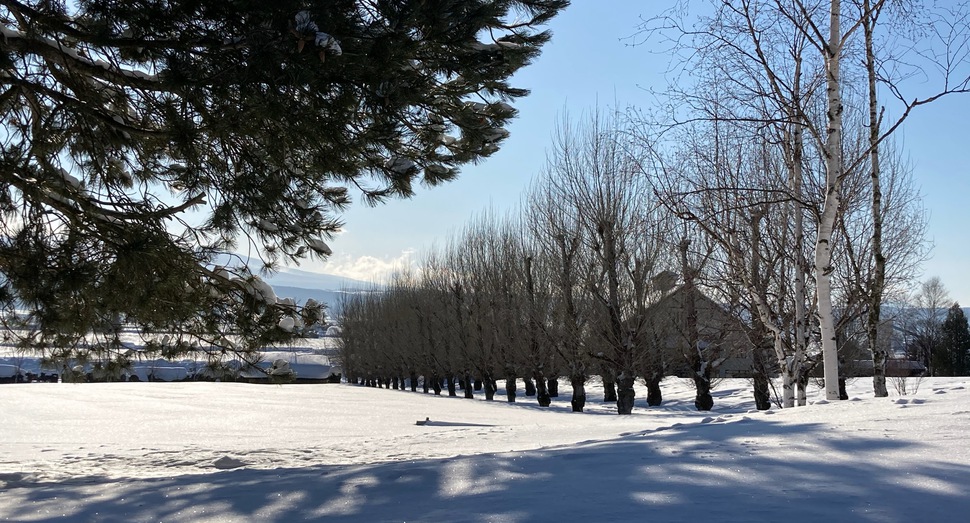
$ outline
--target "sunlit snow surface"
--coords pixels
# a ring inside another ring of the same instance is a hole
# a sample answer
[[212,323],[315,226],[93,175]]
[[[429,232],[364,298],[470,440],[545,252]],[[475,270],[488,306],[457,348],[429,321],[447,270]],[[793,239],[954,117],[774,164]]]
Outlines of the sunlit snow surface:
[[876,522],[967,521],[970,510],[970,395],[967,378],[924,379],[915,394],[872,399],[869,379],[851,382],[849,401],[825,403],[813,387],[810,407],[756,412],[745,380],[724,380],[715,391],[715,410],[704,414],[693,410],[692,389],[681,379],[664,381],[665,402],[661,408],[646,408],[642,389],[633,415],[620,417],[600,401],[602,389],[592,382],[587,413],[571,414],[566,383],[550,408],[541,408],[520,392],[518,403],[486,402],[479,391],[474,400],[345,385],[260,385],[216,383],[0,384],[0,520],[21,521],[509,521],[686,521],[871,521]]

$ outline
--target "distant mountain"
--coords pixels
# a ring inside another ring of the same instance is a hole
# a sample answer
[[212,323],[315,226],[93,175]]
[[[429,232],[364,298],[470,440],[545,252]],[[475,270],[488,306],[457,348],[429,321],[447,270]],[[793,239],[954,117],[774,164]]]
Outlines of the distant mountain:
[[316,301],[327,305],[327,315],[329,321],[340,315],[342,299],[347,295],[367,291],[361,290],[336,290],[314,289],[277,285],[272,283],[273,288],[278,297],[283,298],[292,298],[300,305],[305,304],[308,299],[312,299]]
[[344,290],[370,290],[375,288],[377,284],[345,277],[322,273],[318,273],[289,268],[283,268],[279,272],[263,278],[276,288],[280,286],[337,291]]
[[372,283],[334,275],[285,268],[278,272],[264,278],[273,288],[277,295],[282,298],[288,297],[294,299],[297,303],[303,304],[310,298],[327,305],[329,319],[340,315],[342,298],[347,294],[374,291],[378,286]]
[[[327,305],[329,319],[340,315],[341,296],[347,293],[365,292],[380,289],[379,285],[370,282],[329,274],[319,273],[284,267],[277,273],[261,277],[272,286],[277,296],[281,298],[292,298],[299,304],[303,304],[310,298]],[[227,256],[222,256],[216,260],[216,264],[225,265],[240,265],[240,259]],[[250,263],[250,270],[258,275],[259,267],[258,263]]]

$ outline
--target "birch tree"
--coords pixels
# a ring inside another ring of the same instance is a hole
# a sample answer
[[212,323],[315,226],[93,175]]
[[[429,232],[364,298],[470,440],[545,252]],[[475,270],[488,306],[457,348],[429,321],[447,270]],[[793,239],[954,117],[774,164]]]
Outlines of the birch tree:
[[[868,163],[871,167],[874,201],[880,199],[878,146],[900,127],[913,110],[946,95],[966,92],[970,78],[967,73],[967,15],[962,6],[928,9],[924,24],[911,32],[894,27],[892,39],[886,37],[882,46],[872,43],[880,33],[880,13],[887,4],[885,0],[812,2],[800,0],[785,2],[740,0],[717,3],[712,17],[702,18],[695,28],[676,23],[651,29],[696,38],[692,43],[679,46],[698,50],[697,57],[702,60],[713,55],[745,81],[732,83],[730,74],[720,76],[739,93],[735,99],[755,107],[761,104],[770,109],[789,107],[791,111],[761,111],[771,118],[734,115],[745,121],[766,123],[784,121],[808,133],[824,168],[821,205],[816,218],[812,262],[827,398],[838,399],[838,360],[832,280],[835,269],[834,239],[843,209],[845,176]],[[791,90],[792,82],[784,79],[799,78],[800,60],[787,64],[777,60],[777,49],[772,46],[780,34],[793,33],[805,52],[789,53],[789,57],[808,57],[820,66],[825,108],[819,120],[801,93]],[[870,111],[868,148],[850,157],[845,157],[843,94],[854,89],[868,93]],[[880,254],[869,290],[869,323],[876,325],[882,293],[885,256]],[[880,90],[872,88],[874,79],[893,100],[896,117],[888,121],[873,116],[874,100]],[[917,73],[930,77],[932,87],[922,89],[916,96],[910,95],[902,76]],[[699,102],[681,119],[709,118],[711,104],[704,104],[705,94],[689,97]],[[858,63],[852,61],[860,31],[865,51]],[[849,67],[864,73],[856,76],[842,74],[847,58]],[[884,378],[877,376],[874,385],[878,394],[882,394]],[[753,70],[761,68],[757,81],[747,84]],[[908,43],[896,36],[904,34],[914,35]],[[866,89],[858,89],[857,78],[863,78]],[[718,117],[725,117],[723,107],[717,107]],[[878,233],[870,240],[878,244],[881,240]],[[882,205],[873,202],[873,214]]]

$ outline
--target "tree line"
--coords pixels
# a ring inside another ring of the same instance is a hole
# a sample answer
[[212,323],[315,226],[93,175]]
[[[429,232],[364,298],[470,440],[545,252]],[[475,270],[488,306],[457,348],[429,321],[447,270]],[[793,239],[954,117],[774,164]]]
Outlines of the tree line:
[[[577,386],[591,374],[603,374],[606,384],[616,384],[618,413],[630,413],[634,380],[644,379],[652,391],[672,361],[649,312],[672,288],[660,283],[672,272],[679,289],[699,287],[743,326],[752,348],[750,359],[781,375],[783,406],[803,405],[809,375],[821,369],[827,399],[838,399],[847,348],[865,339],[875,396],[887,396],[886,369],[890,347],[881,332],[889,319],[883,304],[903,300],[929,250],[925,241],[926,216],[904,155],[892,135],[914,110],[939,98],[967,91],[967,14],[958,8],[926,9],[912,2],[859,1],[713,2],[705,15],[690,19],[681,8],[643,24],[645,42],[670,44],[667,51],[682,59],[680,72],[651,111],[631,110],[616,118],[595,114],[581,124],[561,124],[546,166],[514,217],[479,219],[413,274],[351,305],[344,345],[349,366],[362,376],[401,369],[421,373],[538,378],[558,372]],[[706,407],[715,344],[699,335],[697,307],[686,300],[674,319],[692,350],[683,351],[698,390],[697,408]],[[388,307],[400,286],[436,297],[438,305],[421,312],[415,301],[405,299],[411,317],[367,313],[379,302]],[[414,326],[415,345],[387,332],[380,338],[388,354],[356,337],[366,330],[380,330],[393,319]],[[917,72],[930,76],[934,86],[912,95],[905,76]]]

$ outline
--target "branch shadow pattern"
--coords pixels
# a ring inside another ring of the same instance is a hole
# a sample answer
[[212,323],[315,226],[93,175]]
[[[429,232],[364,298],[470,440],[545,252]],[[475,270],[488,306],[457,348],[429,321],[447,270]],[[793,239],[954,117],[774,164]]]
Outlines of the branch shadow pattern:
[[[867,436],[843,439],[820,424],[780,424],[769,419],[744,418],[727,423],[672,426],[611,439],[525,452],[489,454],[355,466],[320,466],[264,470],[238,469],[157,479],[116,479],[92,476],[54,483],[31,483],[29,479],[12,477],[0,498],[0,518],[18,521],[259,521],[264,522],[309,521],[348,522],[371,521],[622,521],[638,515],[665,521],[891,521],[963,521],[970,508],[970,498],[963,493],[970,480],[970,464],[940,458],[924,460],[918,470],[907,470],[879,456],[924,451],[919,443]],[[835,459],[823,461],[814,452],[819,444]],[[810,438],[813,445],[799,445]]]

